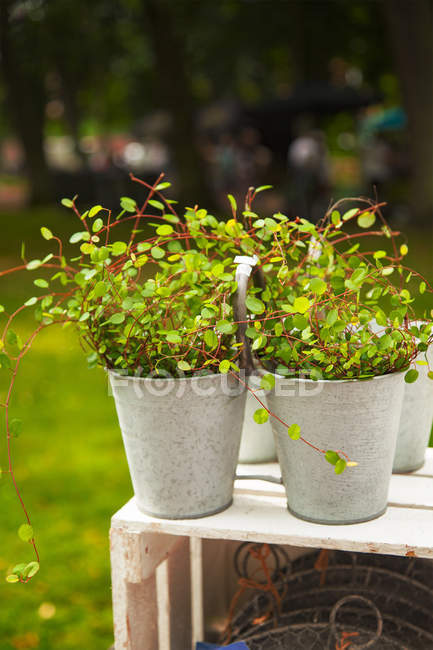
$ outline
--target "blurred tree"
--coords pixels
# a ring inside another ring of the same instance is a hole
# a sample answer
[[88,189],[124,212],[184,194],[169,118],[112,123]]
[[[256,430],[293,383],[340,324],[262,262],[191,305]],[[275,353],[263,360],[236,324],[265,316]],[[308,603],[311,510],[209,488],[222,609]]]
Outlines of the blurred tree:
[[44,203],[50,199],[50,179],[44,151],[44,128],[46,97],[44,82],[44,45],[46,36],[39,18],[31,19],[25,6],[13,0],[1,0],[0,5],[0,66],[6,93],[6,101],[10,122],[21,142],[25,156],[25,164],[30,186],[30,198],[32,203]]
[[433,35],[432,31],[433,19],[433,0],[385,0],[385,11],[404,103],[408,118],[409,138],[412,171],[411,178],[411,204],[413,215],[420,224],[432,225],[433,215]]
[[[156,105],[168,111],[172,120],[169,137],[179,182],[178,194],[182,202],[187,204],[209,202],[209,193],[206,188],[207,182],[197,142],[196,121],[197,105],[192,91],[190,71],[191,67],[185,47],[185,33],[178,30],[177,26],[179,18],[176,14],[176,3],[172,3],[168,0],[143,0],[143,25],[152,46],[154,58],[153,87],[156,92]],[[195,13],[194,3],[190,3],[190,15]]]

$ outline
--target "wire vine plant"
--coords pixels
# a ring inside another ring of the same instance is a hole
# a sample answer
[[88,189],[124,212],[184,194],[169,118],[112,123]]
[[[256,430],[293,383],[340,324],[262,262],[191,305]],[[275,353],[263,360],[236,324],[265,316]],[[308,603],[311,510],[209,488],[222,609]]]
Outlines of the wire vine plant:
[[[362,379],[405,369],[407,382],[417,378],[416,357],[431,343],[431,323],[426,315],[422,327],[411,323],[415,316],[408,284],[417,281],[419,292],[433,292],[430,284],[402,264],[408,245],[395,242],[399,234],[389,228],[380,212],[381,205],[366,199],[341,215],[337,203],[317,226],[301,218],[291,219],[280,213],[262,219],[252,208],[255,196],[269,186],[249,189],[241,210],[230,194],[231,216],[220,220],[198,206],[186,209],[180,217],[173,202],[163,194],[170,186],[162,173],[152,185],[130,175],[144,196],[139,205],[134,198],[122,197],[118,215],[98,204],[81,213],[77,198],[61,200],[63,205],[74,213],[81,228],[70,237],[73,255],[65,255],[64,241],[43,225],[40,235],[55,248],[42,259],[27,260],[23,253],[23,264],[0,272],[0,277],[25,270],[43,275],[32,280],[39,292],[10,314],[2,307],[4,323],[1,339],[0,365],[9,375],[4,408],[8,464],[4,472],[10,476],[26,520],[18,530],[19,537],[33,547],[34,561],[17,564],[5,578],[10,582],[28,583],[38,571],[40,558],[30,517],[21,495],[13,468],[12,443],[23,423],[11,414],[11,399],[20,363],[41,331],[54,325],[74,325],[90,366],[102,366],[126,374],[155,377],[184,376],[211,372],[230,373],[256,397],[260,406],[253,417],[263,423],[272,413],[245,380],[245,350],[250,346],[258,361],[270,371],[261,378],[261,389],[272,390],[275,372],[284,376],[337,379],[343,376]],[[239,253],[257,258],[245,303],[248,311],[246,319],[236,319],[233,305],[237,287],[234,259]],[[338,473],[357,463],[340,450],[324,450],[305,438],[296,423],[282,422],[294,440],[300,440],[325,457]],[[14,328],[19,315],[32,308],[37,326],[24,342]],[[361,251],[360,242],[367,236],[381,238],[391,243],[391,251]],[[374,316],[381,329],[371,332],[370,321]],[[363,232],[351,232],[350,227],[355,219]],[[370,230],[377,217],[381,220],[380,230]],[[391,282],[391,275],[398,278],[397,284]]]

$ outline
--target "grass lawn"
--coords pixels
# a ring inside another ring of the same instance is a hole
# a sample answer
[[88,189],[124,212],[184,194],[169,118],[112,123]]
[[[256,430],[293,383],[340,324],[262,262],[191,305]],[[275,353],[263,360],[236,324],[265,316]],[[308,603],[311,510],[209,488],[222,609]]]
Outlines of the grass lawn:
[[[0,492],[0,649],[20,648],[105,650],[113,643],[108,533],[110,516],[133,494],[112,398],[108,396],[105,373],[100,370],[88,370],[86,361],[71,330],[54,327],[41,335],[24,361],[17,383],[10,415],[23,419],[23,430],[13,447],[17,478],[32,519],[41,556],[41,571],[29,585],[5,583],[4,575],[16,563],[33,559],[30,547],[18,539],[16,531],[24,519],[9,479],[2,477]],[[74,227],[66,211],[44,211],[0,216],[3,233],[0,245],[0,270],[18,261],[20,238],[25,234],[29,259],[46,252],[48,243],[40,239],[39,227],[44,224],[56,232],[68,233]],[[33,295],[30,274],[25,272],[14,278],[0,278],[0,303],[11,307]],[[0,466],[6,467],[4,424],[0,419]],[[32,323],[25,321],[22,327],[28,330]]]
[[[15,531],[24,520],[9,480],[3,476],[0,487],[0,650],[35,648],[46,650],[106,650],[112,642],[112,626],[108,534],[110,516],[130,497],[132,492],[112,398],[108,397],[106,377],[101,370],[89,370],[71,330],[58,328],[45,331],[23,362],[16,388],[11,415],[23,420],[23,431],[13,445],[16,473],[23,496],[32,516],[41,556],[41,571],[29,585],[9,585],[3,580],[6,573],[15,563],[33,560],[30,547],[18,539]],[[0,270],[17,261],[22,237],[26,238],[29,259],[49,251],[49,243],[40,238],[39,229],[42,224],[59,233],[66,234],[75,228],[69,212],[54,210],[1,214]],[[433,280],[431,233],[413,233],[409,238],[410,252],[407,261]],[[29,273],[22,273],[18,278],[0,278],[0,302],[10,308],[34,294]],[[4,426],[0,419],[0,466],[6,466]]]

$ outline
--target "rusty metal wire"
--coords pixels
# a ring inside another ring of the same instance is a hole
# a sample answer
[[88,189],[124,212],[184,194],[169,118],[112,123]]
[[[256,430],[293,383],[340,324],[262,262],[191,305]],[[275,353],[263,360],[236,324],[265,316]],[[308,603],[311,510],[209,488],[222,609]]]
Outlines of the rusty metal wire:
[[[356,643],[366,643],[374,630],[371,614],[372,606],[378,609],[383,622],[383,633],[379,644],[371,647],[422,650],[433,649],[433,569],[429,563],[415,558],[403,558],[333,551],[323,552],[303,556],[281,570],[274,586],[279,596],[277,615],[269,616],[271,592],[267,594],[257,593],[237,614],[232,616],[230,640],[250,640],[252,650],[278,650],[286,647],[294,650],[298,647],[304,650],[327,648],[323,640],[329,632],[329,621],[334,607],[339,603],[345,603],[356,598],[371,603],[370,612],[350,602],[344,607],[344,623],[339,632],[364,634],[365,639],[349,637],[344,639],[340,636],[330,648],[335,649],[356,648]],[[294,637],[300,637],[299,645]]]

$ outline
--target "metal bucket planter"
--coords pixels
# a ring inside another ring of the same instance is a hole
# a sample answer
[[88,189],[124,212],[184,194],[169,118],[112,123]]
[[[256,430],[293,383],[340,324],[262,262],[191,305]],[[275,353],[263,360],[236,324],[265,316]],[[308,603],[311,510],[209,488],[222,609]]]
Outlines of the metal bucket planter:
[[[427,377],[428,367],[418,365],[419,376],[416,382],[405,385],[400,424],[393,464],[393,473],[405,473],[417,470],[424,464],[426,449],[428,445],[433,419],[433,381]],[[370,324],[372,331],[377,333],[383,331],[384,328],[378,325],[374,318]],[[428,358],[431,368],[433,365],[433,350],[431,346],[427,353]],[[417,359],[424,360],[426,355],[420,353]],[[421,325],[423,321],[414,321],[414,325]]]
[[279,423],[275,418],[271,418],[276,440],[277,451],[287,496],[288,508],[296,516],[313,522],[329,524],[346,524],[366,521],[379,516],[386,510],[389,483],[391,474],[404,390],[403,373],[395,373],[364,381],[350,380],[328,381],[314,381],[307,379],[285,379],[277,375],[274,390],[268,393],[268,403],[272,411],[285,422],[299,424],[304,437],[322,449],[344,450],[352,460],[359,462],[358,466],[347,469],[343,474],[337,475],[323,457],[301,442],[293,442],[288,435],[287,428]]
[[[405,389],[399,430],[393,466],[393,472],[398,473],[410,472],[420,468],[424,463],[426,449],[428,445],[433,419],[433,381],[427,377],[428,370],[427,366],[416,366],[420,373],[417,381],[412,384],[406,384]],[[433,350],[431,346],[428,351],[430,366],[433,366]],[[421,353],[420,359],[426,358]]]
[[238,457],[246,395],[243,386],[231,376],[217,374],[187,378],[147,378],[125,377],[109,370],[110,379],[138,508],[144,513],[161,518],[176,519],[204,517],[221,511],[231,505],[235,472]]
[[[254,413],[260,405],[252,394],[248,390],[246,400],[245,414],[240,447],[239,458],[239,463],[262,463],[276,461],[276,452],[274,438],[272,428],[269,421],[263,424],[257,424],[253,418]],[[248,379],[249,386],[256,391],[260,386],[260,377],[252,375]],[[262,401],[266,402],[265,392],[260,390],[256,392]]]

